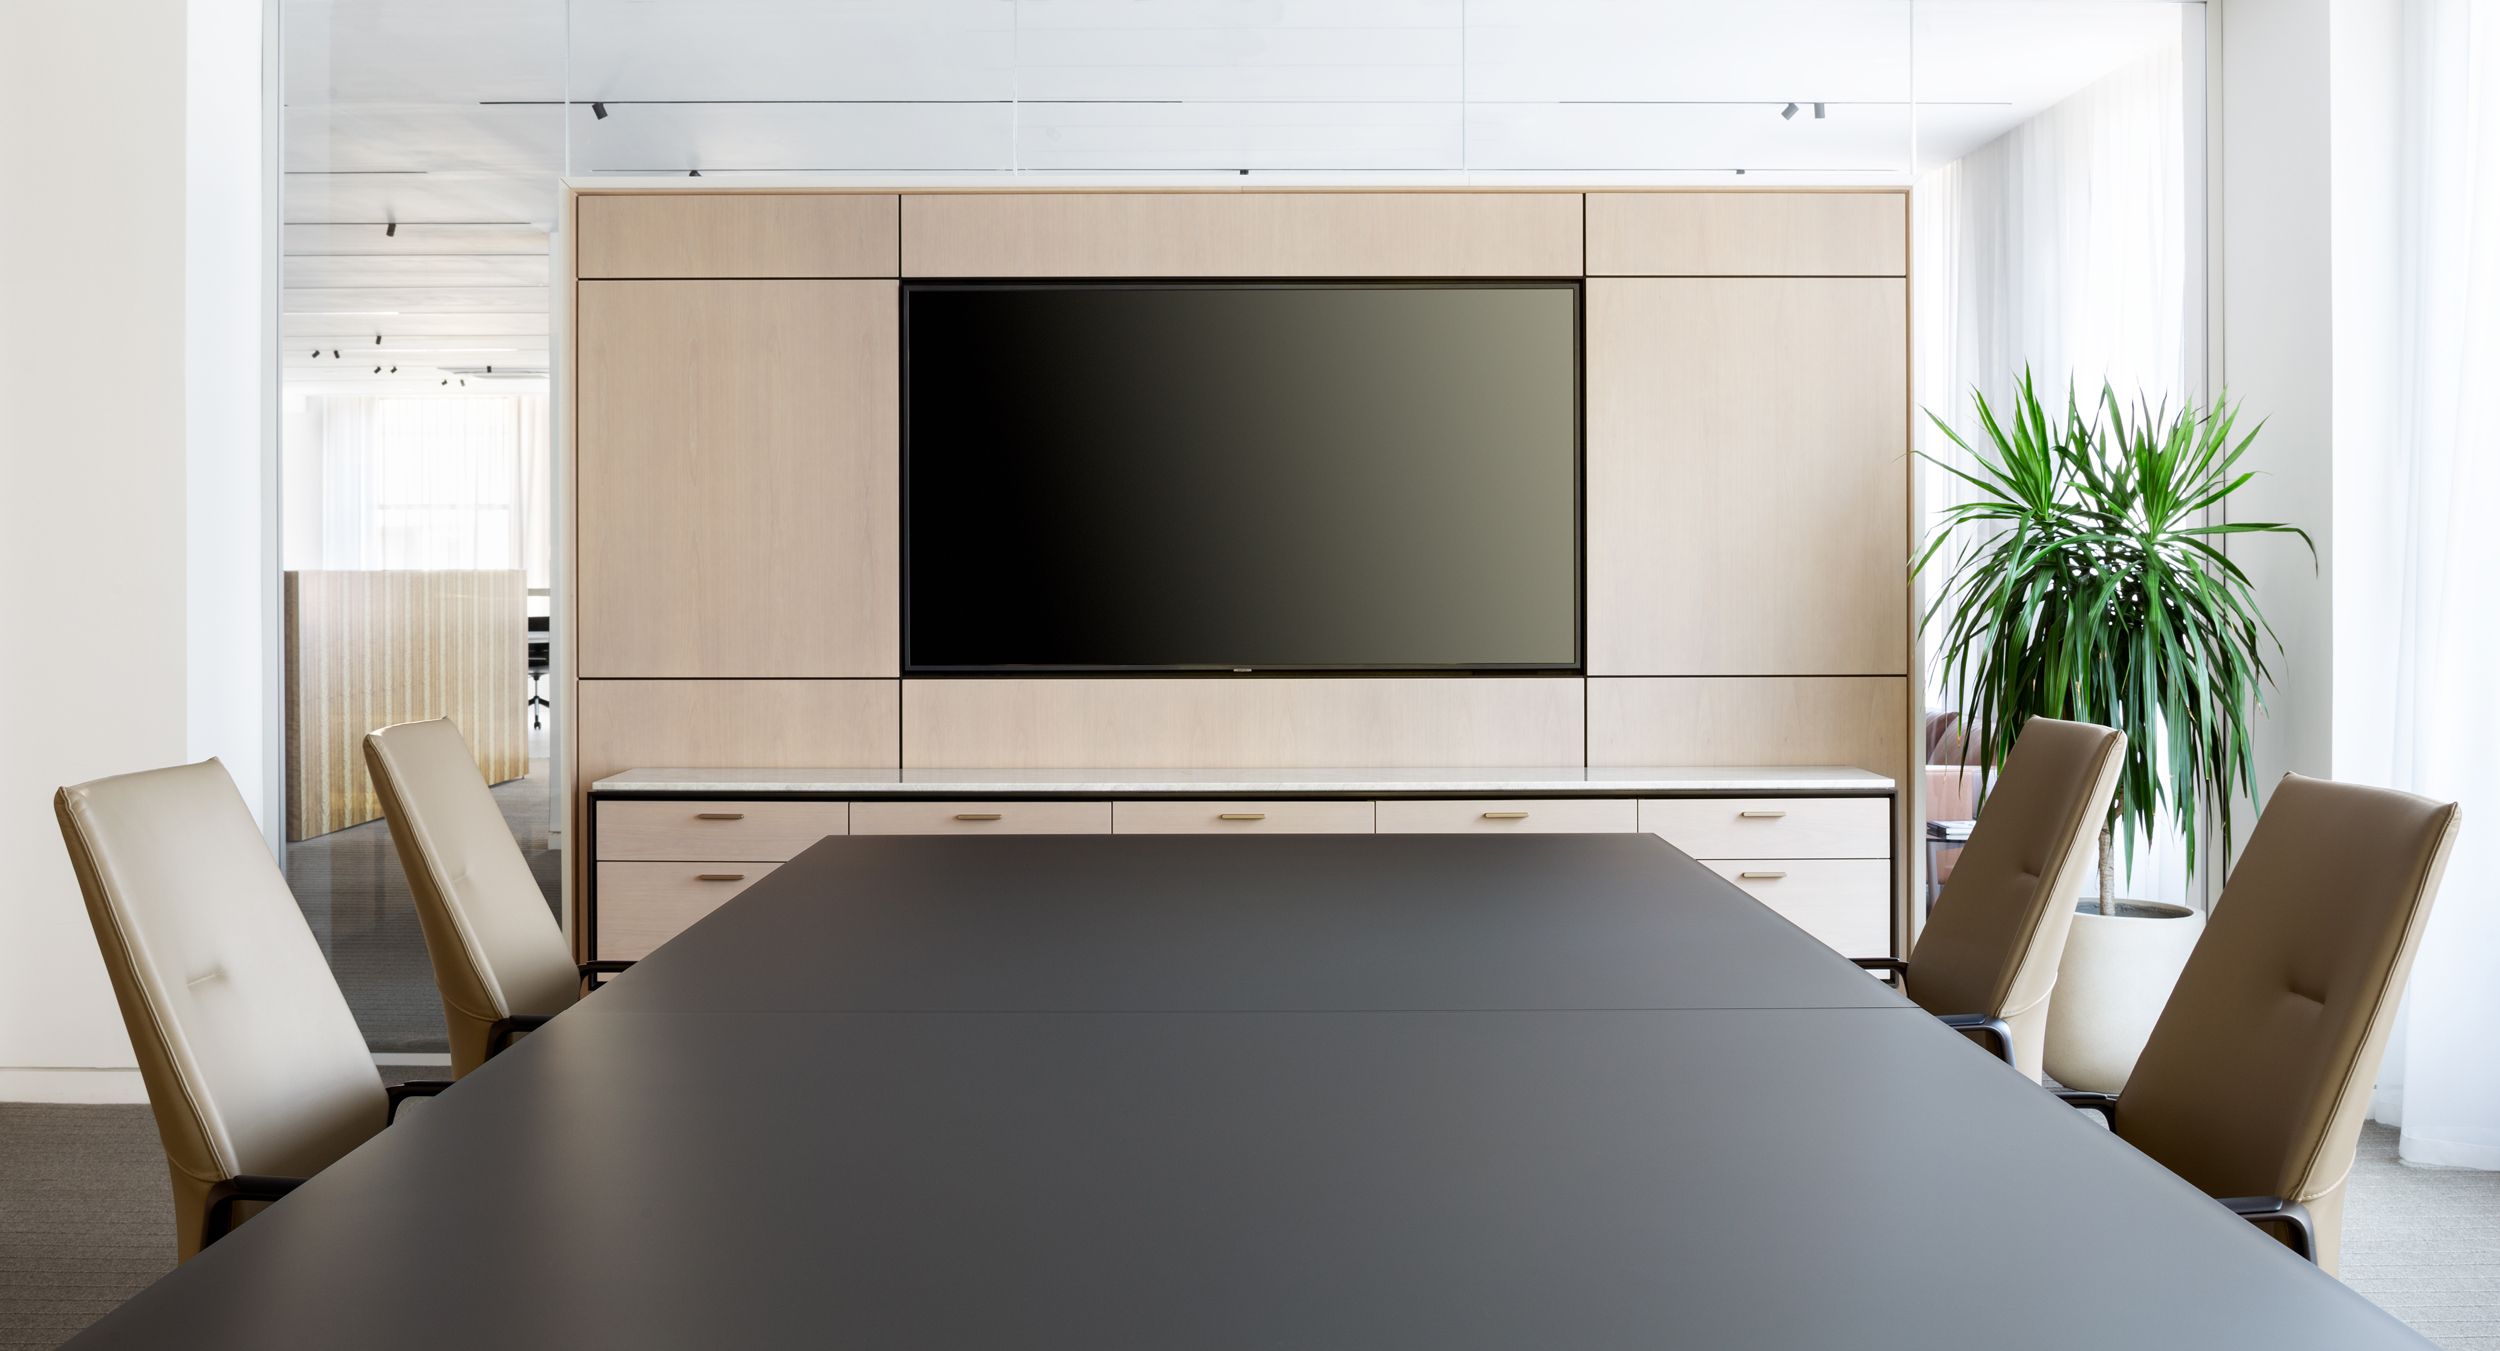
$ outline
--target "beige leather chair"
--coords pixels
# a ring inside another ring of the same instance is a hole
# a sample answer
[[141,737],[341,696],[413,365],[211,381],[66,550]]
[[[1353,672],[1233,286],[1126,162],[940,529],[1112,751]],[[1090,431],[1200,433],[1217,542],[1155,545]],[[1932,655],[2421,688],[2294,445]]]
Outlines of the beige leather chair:
[[186,1261],[242,1218],[356,1147],[386,1125],[400,1096],[441,1087],[425,1084],[387,1091],[321,952],[242,797],[218,761],[105,778],[58,791],[55,811],[143,1077],[171,1172],[179,1256]]
[[2049,1000],[2085,877],[2096,865],[2099,836],[2123,761],[2126,739],[2118,731],[2090,724],[2033,717],[2025,725],[1988,793],[1968,841],[1908,961],[1865,959],[1860,965],[1899,972],[1907,997],[1994,1051],[2031,1079],[2039,1079]]
[[455,1077],[468,1073],[524,1033],[577,1002],[594,973],[622,971],[630,962],[577,964],[464,739],[450,720],[398,724],[366,735],[363,752],[412,892],[443,1004]]
[[2275,789],[2128,1081],[2118,1095],[2062,1093],[2069,1102],[2104,1112],[2119,1136],[2332,1272],[2337,1268],[2345,1181],[2404,984],[2459,825],[2459,808],[2408,794],[2291,775]]

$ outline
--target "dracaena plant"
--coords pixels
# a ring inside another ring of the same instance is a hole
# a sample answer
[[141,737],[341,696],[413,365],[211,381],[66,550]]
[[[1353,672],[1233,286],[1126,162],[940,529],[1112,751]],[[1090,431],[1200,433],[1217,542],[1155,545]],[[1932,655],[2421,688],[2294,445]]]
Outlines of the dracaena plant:
[[1921,622],[1938,633],[1941,675],[1959,700],[1984,782],[2001,764],[2028,718],[2043,716],[2104,724],[2125,731],[2129,742],[2108,821],[2100,832],[2100,909],[2113,914],[2113,826],[2131,858],[2137,841],[2165,817],[2178,824],[2192,868],[2208,813],[2229,850],[2234,789],[2255,799],[2250,727],[2271,678],[2266,657],[2283,649],[2261,613],[2248,575],[2218,546],[2232,534],[2289,534],[2316,550],[2304,531],[2288,524],[2219,520],[2217,508],[2254,477],[2239,467],[2256,430],[2233,439],[2237,410],[2228,403],[2125,407],[2105,383],[2097,405],[2082,405],[2071,387],[2062,417],[2044,410],[2026,369],[2006,418],[1974,390],[1974,412],[1984,436],[1967,441],[1930,409],[1929,418],[1968,458],[1964,464],[1920,454],[1967,486],[1966,499],[1947,506],[1914,565],[1920,574],[1946,560],[1946,574]]

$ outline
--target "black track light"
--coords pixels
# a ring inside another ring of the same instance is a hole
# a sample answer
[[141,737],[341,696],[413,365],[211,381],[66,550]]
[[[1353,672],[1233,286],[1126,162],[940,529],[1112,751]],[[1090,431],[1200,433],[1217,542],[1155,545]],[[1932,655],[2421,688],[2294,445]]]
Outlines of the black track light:
[[1793,101],[1786,104],[1780,114],[1783,120],[1793,119],[1799,111],[1799,105]]
[[318,359],[321,354],[319,349],[314,349],[310,355],[312,359]]
[[386,237],[391,238],[395,238],[397,226],[396,222],[386,223]]
[[609,115],[608,111],[604,102],[595,101],[590,105],[596,120],[605,120]]
[[465,388],[466,383],[465,378],[461,378],[459,382],[461,386]]
[[383,373],[383,368],[378,365],[373,368],[373,373],[378,374]]
[[485,367],[486,373],[491,375],[493,372],[493,366],[490,364]]
[[690,169],[688,176],[691,178],[697,178],[701,177],[699,169]]
[[331,353],[332,359],[338,359],[340,355],[339,351],[336,349],[332,349]]
[[1826,116],[1826,105],[1820,101],[1812,104],[1813,115],[1816,120],[1823,120]]
[[397,369],[395,365],[389,366],[389,373],[394,373],[395,375]]
[[438,383],[444,386],[448,386],[449,382],[449,378],[445,378]]

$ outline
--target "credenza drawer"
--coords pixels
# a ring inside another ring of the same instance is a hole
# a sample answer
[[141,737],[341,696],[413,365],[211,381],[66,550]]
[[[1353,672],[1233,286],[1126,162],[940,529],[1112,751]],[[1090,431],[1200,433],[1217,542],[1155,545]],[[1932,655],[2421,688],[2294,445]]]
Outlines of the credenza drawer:
[[906,802],[861,802],[852,805],[851,828],[856,835],[947,834],[1107,834],[1113,830],[1111,803],[1102,801]]
[[611,960],[638,960],[770,872],[778,865],[748,861],[707,862],[603,862],[597,865],[597,958]]
[[599,860],[704,860],[785,861],[825,837],[850,834],[850,804],[843,802],[807,801],[608,801],[598,804],[596,852]]
[[1325,800],[1321,801],[1123,801],[1113,804],[1114,833],[1371,833],[1374,829],[1374,804],[1367,800]]
[[1883,859],[1890,856],[1888,802],[1879,798],[1697,798],[1641,800],[1639,828],[1659,835],[1696,859]]
[[1880,859],[1711,860],[1704,865],[1732,881],[1762,903],[1846,957],[1886,956],[1891,953],[1890,862]]
[[1380,833],[1542,832],[1630,833],[1639,829],[1637,804],[1631,799],[1562,798],[1526,800],[1380,800],[1376,805],[1376,828]]

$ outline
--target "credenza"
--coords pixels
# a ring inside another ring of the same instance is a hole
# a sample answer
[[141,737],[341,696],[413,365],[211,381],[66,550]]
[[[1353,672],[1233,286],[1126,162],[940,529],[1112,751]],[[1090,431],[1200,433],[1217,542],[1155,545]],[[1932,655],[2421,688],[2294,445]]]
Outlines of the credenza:
[[585,947],[599,959],[638,959],[826,836],[884,834],[1038,834],[1558,832],[1658,834],[1845,956],[1894,956],[1896,782],[1864,769],[1828,766],[1549,769],[920,770],[637,768],[599,779],[589,792],[591,881],[583,911]]

